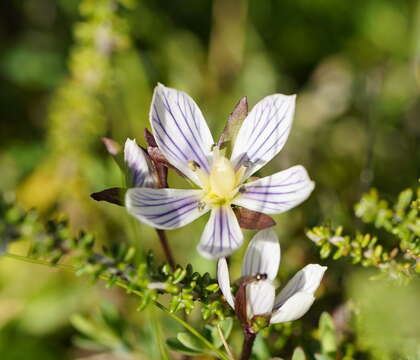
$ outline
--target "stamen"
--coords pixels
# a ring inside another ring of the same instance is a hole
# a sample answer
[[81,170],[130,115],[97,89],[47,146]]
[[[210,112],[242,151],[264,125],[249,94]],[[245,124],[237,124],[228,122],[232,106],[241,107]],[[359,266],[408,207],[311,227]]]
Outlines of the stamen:
[[197,171],[195,170],[200,169],[200,165],[195,161],[193,160],[189,160],[188,163],[188,167],[193,171]]
[[253,162],[251,160],[247,159],[243,162],[242,166],[246,167],[247,168],[251,167],[253,164]]
[[205,209],[206,203],[204,201],[200,201],[198,204],[198,209],[199,211],[203,211]]
[[262,280],[266,280],[267,278],[267,274],[265,273],[258,273],[255,277],[256,280],[258,281]]

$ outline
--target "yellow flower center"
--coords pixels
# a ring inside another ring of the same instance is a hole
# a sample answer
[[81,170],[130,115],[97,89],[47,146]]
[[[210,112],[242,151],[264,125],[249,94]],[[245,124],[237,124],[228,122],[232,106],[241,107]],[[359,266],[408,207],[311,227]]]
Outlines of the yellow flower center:
[[213,159],[210,174],[206,174],[200,169],[196,169],[198,175],[202,184],[205,195],[203,198],[204,201],[212,205],[220,205],[230,203],[238,193],[240,183],[241,183],[245,168],[241,167],[236,173],[234,167],[230,160],[226,158],[219,149],[218,147],[215,147],[213,151]]
[[230,196],[236,185],[236,175],[233,167],[230,161],[226,157],[222,156],[218,156],[213,162],[209,178],[211,192],[221,198],[226,198]]

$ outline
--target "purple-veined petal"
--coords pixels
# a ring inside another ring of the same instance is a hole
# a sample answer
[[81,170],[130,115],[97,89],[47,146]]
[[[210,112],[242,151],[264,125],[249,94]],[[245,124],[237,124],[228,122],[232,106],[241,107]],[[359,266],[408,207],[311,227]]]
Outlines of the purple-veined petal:
[[151,162],[147,156],[144,152],[137,144],[135,140],[127,139],[125,143],[124,150],[124,160],[126,164],[128,172],[128,177],[129,187],[156,187],[158,181],[156,172]]
[[315,299],[315,297],[311,294],[303,292],[298,292],[291,297],[278,309],[274,311],[270,320],[270,323],[278,323],[296,320],[303,316],[309,309],[312,305]]
[[191,222],[208,211],[209,209],[205,204],[199,203],[203,192],[199,190],[168,189],[132,188],[127,191],[126,196],[126,207],[129,213],[135,217],[140,221],[153,227],[161,229],[173,229],[181,227]]
[[233,211],[229,205],[225,205],[212,209],[209,220],[206,225],[199,244],[197,248],[198,252],[204,257],[211,259],[215,259],[227,256],[240,247],[243,241],[243,235]]
[[247,285],[246,290],[247,314],[248,318],[251,319],[256,315],[271,314],[273,306],[275,295],[275,288],[270,282],[265,280],[253,282]]
[[189,165],[189,161],[194,161],[200,168],[203,172],[210,173],[210,167],[209,158],[211,154],[211,149],[214,142],[211,134],[203,116],[200,110],[192,98],[185,93],[159,84],[155,89],[151,106],[150,119],[154,136],[159,148],[171,164],[197,184],[200,185],[200,181]]
[[253,276],[257,274],[267,274],[267,278],[272,281],[276,278],[280,262],[280,245],[276,234],[274,230],[269,228],[269,229],[262,230],[257,233],[249,244],[245,256],[242,268],[242,276]]
[[248,168],[244,176],[245,179],[267,163],[282,149],[289,135],[294,114],[295,104],[295,95],[289,96],[277,94],[265,97],[265,98],[255,105],[244,121],[237,135],[232,154],[231,159],[238,169],[242,164]]
[[298,165],[272,175],[244,184],[240,190],[240,194],[232,203],[246,208],[252,210],[268,214],[280,213],[288,210],[296,206],[308,198],[314,187],[314,182],[310,180],[308,174],[303,166]]
[[293,296],[294,294],[302,292],[308,294],[313,295],[318,287],[327,268],[327,267],[316,264],[309,264],[299,271],[295,275],[286,285],[276,297],[275,302],[274,308],[277,309],[287,302],[287,300]]
[[235,308],[234,303],[234,299],[231,290],[230,285],[229,272],[226,260],[225,258],[220,258],[218,262],[217,274],[217,278],[220,289],[223,295],[228,303],[233,309]]

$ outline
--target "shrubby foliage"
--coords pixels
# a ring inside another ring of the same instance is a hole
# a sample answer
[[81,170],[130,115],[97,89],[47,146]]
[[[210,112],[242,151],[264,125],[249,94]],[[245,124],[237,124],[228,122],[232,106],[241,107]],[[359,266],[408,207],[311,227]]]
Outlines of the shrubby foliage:
[[[362,197],[359,203],[355,204],[355,215],[367,224],[372,224],[377,229],[384,229],[387,233],[376,234],[356,232],[356,236],[344,235],[342,225],[335,228],[324,226],[315,227],[307,232],[307,236],[320,248],[320,256],[327,259],[330,255],[334,260],[344,257],[350,257],[354,264],[360,264],[366,267],[376,267],[391,279],[408,280],[420,272],[420,232],[419,203],[420,187],[415,190],[407,189],[399,194],[398,199],[392,207],[384,200],[379,198],[378,191],[373,189]],[[391,239],[387,242],[389,235]]]

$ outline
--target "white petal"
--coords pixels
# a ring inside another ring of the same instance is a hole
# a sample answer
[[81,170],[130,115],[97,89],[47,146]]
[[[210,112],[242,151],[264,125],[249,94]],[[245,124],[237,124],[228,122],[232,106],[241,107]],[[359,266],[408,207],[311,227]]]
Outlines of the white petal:
[[246,291],[247,313],[248,318],[251,319],[256,315],[271,314],[273,306],[275,295],[275,288],[270,282],[265,280],[253,282],[246,286]]
[[210,169],[209,159],[214,142],[208,127],[200,110],[194,101],[185,93],[159,84],[155,89],[152,102],[150,116],[150,120],[154,136],[159,148],[171,164],[187,176],[198,185],[200,185],[198,177],[188,165],[189,161],[193,161],[198,164],[204,172],[209,173]]
[[208,223],[206,225],[197,249],[202,256],[209,259],[215,259],[227,256],[240,247],[243,241],[243,235],[238,223],[237,219],[233,211],[229,205],[225,205],[220,207],[212,209]]
[[277,309],[287,302],[287,300],[297,293],[306,293],[312,296],[318,287],[327,268],[327,267],[316,264],[309,264],[297,273],[295,275],[286,285],[277,296],[275,300],[274,308]]
[[161,229],[173,229],[181,227],[191,222],[208,211],[210,209],[206,206],[203,207],[199,206],[202,195],[202,190],[166,189],[132,188],[127,191],[126,196],[126,207],[129,213],[135,217],[140,221],[153,227]]
[[280,245],[276,234],[274,230],[270,228],[262,230],[257,233],[249,244],[245,256],[242,268],[242,276],[252,276],[258,274],[267,274],[268,280],[273,280],[276,278],[280,262]]
[[277,310],[273,312],[270,322],[273,323],[278,323],[296,320],[303,316],[309,309],[312,305],[315,299],[313,295],[308,293],[302,292],[298,292],[291,297]]
[[283,147],[288,137],[291,127],[294,114],[295,104],[295,95],[289,96],[278,94],[266,97],[255,105],[244,121],[237,135],[232,154],[231,159],[237,167],[244,165],[248,167],[245,178],[258,170],[273,158]]
[[308,198],[314,187],[314,182],[310,180],[308,174],[303,166],[298,165],[272,175],[247,183],[242,186],[240,195],[235,199],[233,203],[246,208],[252,210],[268,214],[274,214],[284,212],[296,206]]
[[157,184],[157,179],[155,171],[150,161],[147,157],[144,152],[137,144],[135,140],[127,139],[125,143],[124,150],[124,160],[128,169],[129,177],[129,187],[155,187]]
[[235,308],[234,303],[234,299],[231,291],[230,284],[229,273],[227,263],[225,258],[220,258],[218,262],[217,274],[217,278],[220,289],[222,293],[226,300],[233,309]]

